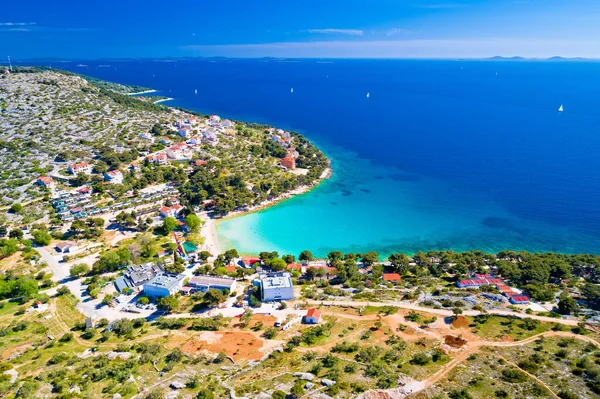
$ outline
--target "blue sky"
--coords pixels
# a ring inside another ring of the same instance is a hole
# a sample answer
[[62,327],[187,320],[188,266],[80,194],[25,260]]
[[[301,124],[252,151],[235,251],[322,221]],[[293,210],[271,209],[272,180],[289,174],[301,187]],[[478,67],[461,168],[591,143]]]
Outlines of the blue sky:
[[31,1],[7,1],[0,9],[0,50],[13,58],[48,57],[70,58],[198,56],[259,57],[372,58],[477,58],[497,55],[508,56],[544,57],[555,56],[600,58],[600,1],[596,0],[448,0],[313,0],[295,1],[275,0],[164,1],[114,0],[94,1]]

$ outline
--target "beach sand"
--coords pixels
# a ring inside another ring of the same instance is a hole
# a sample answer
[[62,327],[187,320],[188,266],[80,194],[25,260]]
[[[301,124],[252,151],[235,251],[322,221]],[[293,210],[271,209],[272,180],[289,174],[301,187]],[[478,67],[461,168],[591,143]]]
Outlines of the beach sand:
[[203,212],[200,216],[205,222],[204,226],[202,228],[202,235],[205,239],[205,243],[202,247],[203,250],[209,251],[213,257],[221,253],[219,243],[217,237],[216,231],[215,220],[209,217],[207,212]]

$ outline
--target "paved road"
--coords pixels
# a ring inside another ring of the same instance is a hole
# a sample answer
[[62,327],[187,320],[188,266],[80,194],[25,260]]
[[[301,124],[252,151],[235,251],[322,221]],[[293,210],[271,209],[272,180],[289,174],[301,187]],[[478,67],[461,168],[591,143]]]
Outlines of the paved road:
[[46,262],[51,269],[53,273],[52,281],[60,282],[70,277],[69,266],[65,263],[60,263],[57,257],[53,256],[46,248],[42,247],[37,247],[36,250],[40,254],[42,259]]
[[[348,306],[358,308],[366,306],[391,306],[411,310],[419,311],[446,317],[454,315],[452,311],[443,309],[435,309],[403,302],[369,302],[347,301],[322,301],[306,299],[304,302],[315,304],[321,304],[331,306]],[[512,316],[522,318],[528,318],[535,319],[540,321],[557,323],[574,326],[581,320],[557,318],[533,315],[523,313],[519,313],[506,310],[491,309],[486,314],[494,314],[504,316]],[[463,315],[468,316],[475,316],[483,314],[482,312],[476,311],[464,311]]]

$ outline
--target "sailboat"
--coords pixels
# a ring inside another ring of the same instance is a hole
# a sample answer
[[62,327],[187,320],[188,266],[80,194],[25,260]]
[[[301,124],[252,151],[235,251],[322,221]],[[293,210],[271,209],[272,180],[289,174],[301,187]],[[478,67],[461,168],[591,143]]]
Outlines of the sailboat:
[[564,110],[564,108],[562,104],[561,104],[558,110],[558,112],[563,112]]
[[199,93],[198,92],[196,88],[195,90],[195,94]]
[[368,92],[366,96],[368,98],[370,98],[370,93]]
[[293,93],[294,93],[294,88],[291,88],[290,92]]

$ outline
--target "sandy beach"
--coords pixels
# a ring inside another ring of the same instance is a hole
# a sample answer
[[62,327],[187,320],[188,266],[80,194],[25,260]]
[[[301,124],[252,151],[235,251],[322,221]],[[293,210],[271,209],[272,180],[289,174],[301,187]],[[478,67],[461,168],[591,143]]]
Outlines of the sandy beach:
[[154,104],[158,104],[159,103],[173,100],[173,98],[164,98],[166,99],[162,99],[155,101],[154,100]]
[[204,226],[202,228],[202,235],[205,239],[205,243],[201,248],[211,253],[211,255],[215,256],[221,253],[219,243],[217,239],[215,220],[209,217],[207,212],[202,212],[200,215],[201,219],[205,222]]

